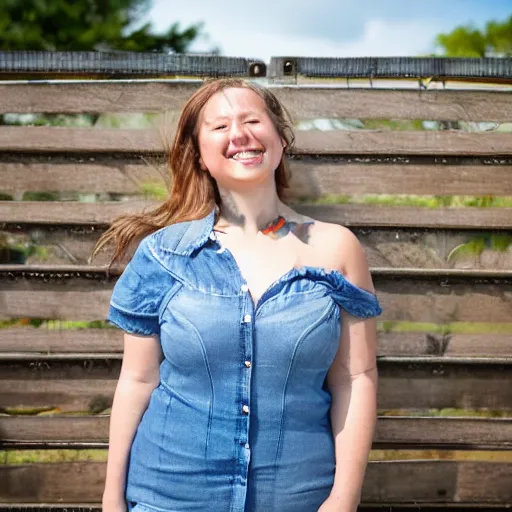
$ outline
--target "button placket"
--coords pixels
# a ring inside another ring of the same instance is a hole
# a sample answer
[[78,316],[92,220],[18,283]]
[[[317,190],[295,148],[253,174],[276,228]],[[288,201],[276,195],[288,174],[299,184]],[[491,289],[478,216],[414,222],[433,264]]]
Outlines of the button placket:
[[[239,448],[239,470],[238,474],[239,484],[242,489],[246,489],[247,482],[247,478],[251,456],[251,451],[249,447],[249,436],[251,413],[250,405],[251,401],[252,347],[254,336],[254,311],[252,300],[249,293],[249,288],[246,282],[242,282],[239,286],[241,326],[240,327],[240,334],[242,342],[241,349],[241,391],[239,408],[241,430],[238,438]],[[245,494],[243,490],[240,494]]]

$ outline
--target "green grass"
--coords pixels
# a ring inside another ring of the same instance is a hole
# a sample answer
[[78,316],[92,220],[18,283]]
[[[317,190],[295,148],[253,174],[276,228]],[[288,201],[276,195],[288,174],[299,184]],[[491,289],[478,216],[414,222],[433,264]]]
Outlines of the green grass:
[[379,332],[413,332],[437,334],[508,334],[512,333],[512,323],[496,323],[474,322],[456,322],[444,324],[440,324],[421,322],[393,321],[378,321],[377,326]]
[[73,450],[71,449],[58,449],[54,450],[0,450],[0,464],[6,465],[10,465],[32,463],[48,463],[71,462],[105,462],[107,459],[107,449],[101,449]]
[[444,450],[372,450],[369,459],[371,461],[406,460],[442,460],[465,461],[494,462],[512,462],[512,451],[474,451],[470,450],[466,451]]
[[309,199],[306,197],[299,197],[299,203],[332,205],[333,204],[364,204],[382,206],[409,206],[435,209],[440,208],[471,207],[479,208],[496,207],[512,207],[512,197],[497,197],[488,195],[480,196],[468,196],[464,195],[444,196],[422,195],[392,194],[369,194],[360,196],[338,195],[325,195],[316,199]]

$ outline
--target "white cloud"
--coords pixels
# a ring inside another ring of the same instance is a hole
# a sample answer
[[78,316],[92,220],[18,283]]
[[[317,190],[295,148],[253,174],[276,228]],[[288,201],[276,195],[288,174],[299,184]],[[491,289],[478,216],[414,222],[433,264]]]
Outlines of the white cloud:
[[271,56],[347,57],[368,56],[414,56],[430,51],[432,47],[432,42],[437,32],[437,27],[415,21],[390,22],[382,20],[368,20],[364,25],[363,32],[359,38],[345,42],[324,38],[291,34],[267,33],[260,31],[256,28],[236,27],[226,31],[212,21],[208,26],[210,41],[199,41],[192,46],[192,51],[206,51],[214,45],[218,45],[224,55],[254,58],[258,58],[268,61]]

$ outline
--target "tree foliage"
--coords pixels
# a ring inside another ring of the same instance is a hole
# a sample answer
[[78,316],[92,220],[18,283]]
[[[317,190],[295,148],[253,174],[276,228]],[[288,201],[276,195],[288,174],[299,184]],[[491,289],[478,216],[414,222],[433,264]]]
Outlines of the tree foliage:
[[489,21],[486,25],[484,30],[479,30],[471,26],[461,26],[457,27],[451,32],[438,35],[435,42],[440,46],[446,56],[453,57],[464,57],[507,56],[512,56],[512,14],[508,19],[502,22],[494,21]]
[[172,50],[179,53],[185,52],[192,41],[201,33],[202,25],[193,25],[181,30],[178,23],[173,23],[165,34],[152,34],[150,23],[134,28],[151,6],[152,0],[1,0],[0,17],[0,50],[88,51],[95,50],[149,51],[167,51]]

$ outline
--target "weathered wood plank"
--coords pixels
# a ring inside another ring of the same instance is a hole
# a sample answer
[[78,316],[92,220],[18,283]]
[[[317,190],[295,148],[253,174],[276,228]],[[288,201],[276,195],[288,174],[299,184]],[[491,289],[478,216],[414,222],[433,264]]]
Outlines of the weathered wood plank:
[[[483,231],[465,231],[433,229],[352,228],[365,250],[370,266],[376,268],[428,268],[447,269],[451,268],[512,270],[512,245],[506,250],[498,250],[491,247],[491,242],[496,239],[496,233]],[[2,234],[11,239],[10,243],[23,247],[33,246],[35,250],[22,261],[26,264],[50,264],[54,265],[87,264],[95,244],[105,228],[99,226],[90,226],[28,225],[20,226],[10,224]],[[4,264],[21,263],[18,253],[10,253],[5,250],[0,250],[0,271]],[[482,251],[467,251],[461,250],[464,246],[469,247],[476,240],[487,240],[488,247],[484,247]],[[105,249],[95,258],[94,263],[98,265],[107,264],[111,253]],[[512,233],[505,232],[501,236],[508,238]]]
[[[383,309],[381,320],[429,322],[440,324],[452,322],[510,322],[512,307],[510,299],[512,285],[507,273],[444,271],[428,271],[416,272],[412,269],[392,272],[383,269],[374,272],[374,281]],[[24,270],[21,265],[16,276],[10,271],[5,274],[0,273],[2,279],[0,291],[0,318],[44,318],[68,320],[101,320],[105,318],[112,287],[104,272],[73,272],[69,269],[56,269]],[[501,274],[503,279],[496,280]]]
[[306,159],[291,159],[291,188],[289,194],[292,199],[301,198],[316,199],[326,195],[377,194],[410,194],[439,195],[440,191],[445,195],[482,195],[489,194],[503,196],[512,195],[512,167],[491,165],[479,166],[475,165],[407,164],[350,164],[337,163],[335,159]]
[[0,190],[5,193],[18,194],[28,191],[55,192],[104,193],[127,194],[135,194],[144,195],[144,184],[151,183],[165,184],[164,178],[160,172],[164,170],[148,163],[141,162],[138,166],[121,161],[113,165],[99,163],[93,164],[89,162],[54,163],[25,163],[21,161],[14,163],[0,161]]
[[[475,230],[508,229],[512,228],[512,208],[445,208],[433,209],[420,207],[367,205],[360,204],[322,205],[296,204],[295,208],[298,212],[322,221],[340,224],[353,228],[370,228],[387,227],[449,229],[471,229]],[[135,200],[131,201],[94,203],[63,202],[0,201],[0,224],[40,224],[63,225],[87,225],[106,226],[117,216],[127,213],[133,213],[156,206],[155,202]]]
[[200,80],[187,82],[181,81],[165,83],[161,82],[103,83],[71,83],[0,85],[0,113],[65,113],[69,114],[90,113],[158,112],[181,109],[186,101],[202,83]]
[[16,352],[37,355],[93,353],[102,354],[121,353],[123,349],[123,336],[122,331],[115,329],[53,329],[22,327],[2,329],[2,341],[0,345],[0,358],[5,354]]
[[[403,90],[370,90],[316,87],[270,86],[270,88],[295,118],[307,118],[408,119],[482,121],[504,122],[512,120],[512,98],[507,92],[461,90],[425,91]],[[96,83],[88,83],[0,85],[0,113],[63,113],[74,114],[83,113],[158,112],[181,109],[185,102],[199,86],[201,82]]]
[[[494,285],[500,273],[491,273],[494,277],[486,277],[486,272],[467,274],[454,271],[417,273],[412,271],[388,272],[384,270],[373,273],[378,296],[383,308],[382,320],[429,322],[440,324],[452,322],[510,322],[512,311],[511,295],[512,285],[506,274]],[[27,275],[0,274],[3,278],[0,289],[0,318],[43,318],[69,320],[102,320],[106,316],[112,285],[105,277],[104,273],[85,272],[80,274],[67,271],[42,270],[40,271],[27,270]]]
[[[414,417],[401,417],[379,416],[376,433],[374,440],[374,449],[390,448],[395,449],[421,448],[430,449],[456,449],[499,450],[512,449],[512,418],[504,418]],[[85,448],[93,444],[97,447],[107,447],[109,434],[109,415],[73,416],[0,416],[0,446],[15,448],[41,446],[49,447],[54,446],[80,448]]]
[[[378,354],[380,357],[425,356],[453,358],[512,358],[512,332],[508,334],[476,334],[454,333],[442,335],[434,332],[379,332]],[[37,359],[37,356],[51,357],[52,355],[93,354],[100,356],[104,354],[122,353],[123,347],[122,332],[116,329],[54,329],[23,327],[2,329],[2,342],[0,346],[0,359],[14,353],[23,354]]]
[[[510,482],[511,465],[507,463],[439,461],[389,461],[384,462],[370,462],[366,475],[362,498],[364,502],[377,502],[383,504],[392,502],[409,503],[438,503],[455,502],[461,504],[491,504],[510,503],[512,499],[512,489]],[[105,464],[92,462],[76,462],[72,463],[34,464],[0,466],[0,502],[5,503],[96,503],[100,502],[105,478]]]
[[[452,165],[430,164],[356,164],[339,162],[335,159],[297,159],[289,161],[292,175],[290,190],[286,192],[290,199],[304,198],[315,199],[326,195],[375,194],[413,194],[438,195],[440,190],[446,195],[486,195],[507,196],[512,195],[512,167],[507,165]],[[131,161],[106,163],[72,162],[63,164],[62,159],[57,163],[26,163],[21,160],[17,162],[0,162],[0,188],[2,192],[16,194],[31,191],[133,194],[142,195],[144,183],[157,183],[164,186],[165,166],[141,162],[137,165]]]
[[508,334],[475,334],[453,333],[443,335],[434,333],[418,332],[378,332],[378,355],[384,357],[417,356],[421,355],[428,356],[459,358],[482,357],[506,357],[512,357],[512,332]]
[[[295,154],[372,155],[465,155],[469,156],[496,155],[506,156],[511,154],[510,133],[473,133],[454,131],[401,131],[398,137],[394,131],[362,130],[360,131],[297,131],[295,148],[290,152]],[[167,139],[173,135],[173,127],[166,127],[166,134],[156,129],[139,130],[121,129],[96,129],[49,127],[22,127],[0,126],[0,151],[36,153],[68,152],[81,153],[160,153],[168,146]]]
[[276,95],[295,118],[302,119],[325,118],[364,119],[403,119],[506,122],[512,119],[512,99],[509,93],[474,91],[448,91],[380,90],[351,89],[318,87],[313,85],[308,87],[282,87],[273,89]]
[[[512,375],[510,364],[431,363],[427,361],[406,363],[395,361],[379,360],[379,392],[378,401],[380,409],[423,411],[427,409],[439,409],[452,408],[470,410],[483,409],[512,411]],[[1,361],[0,393],[3,407],[30,409],[38,408],[55,409],[64,412],[101,412],[110,406],[122,362],[118,359],[88,360],[80,358],[73,361]]]

